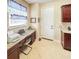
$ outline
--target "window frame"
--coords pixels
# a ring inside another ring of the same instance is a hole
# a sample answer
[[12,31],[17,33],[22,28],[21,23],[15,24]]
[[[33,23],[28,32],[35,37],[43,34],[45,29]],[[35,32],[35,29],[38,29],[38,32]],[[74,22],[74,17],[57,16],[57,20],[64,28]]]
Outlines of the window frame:
[[[26,22],[27,24],[28,19],[28,14],[27,7],[26,7],[19,3],[13,0],[9,0],[8,3],[8,8],[9,6],[9,1],[13,1],[13,2],[18,4],[18,5],[22,6],[23,9],[23,6],[26,10],[27,15],[26,16],[22,15],[18,15],[21,16],[26,17]],[[14,27],[25,26],[26,24],[25,23],[23,24],[15,25],[11,26],[9,23],[10,22],[11,24],[11,21],[9,17],[9,15],[12,15],[8,13],[7,12],[8,17],[8,27],[12,27],[13,29],[13,27],[16,28]],[[23,10],[19,10],[21,9],[18,10],[23,12]],[[19,9],[13,8],[17,10]],[[24,10],[24,12],[25,12],[25,11]],[[17,15],[17,14],[16,13],[16,15]]]

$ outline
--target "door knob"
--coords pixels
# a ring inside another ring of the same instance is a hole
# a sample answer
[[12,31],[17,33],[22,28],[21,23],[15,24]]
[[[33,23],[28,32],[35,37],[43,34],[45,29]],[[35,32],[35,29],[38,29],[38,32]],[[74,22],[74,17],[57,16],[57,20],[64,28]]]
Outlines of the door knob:
[[53,25],[51,25],[51,29],[53,29]]

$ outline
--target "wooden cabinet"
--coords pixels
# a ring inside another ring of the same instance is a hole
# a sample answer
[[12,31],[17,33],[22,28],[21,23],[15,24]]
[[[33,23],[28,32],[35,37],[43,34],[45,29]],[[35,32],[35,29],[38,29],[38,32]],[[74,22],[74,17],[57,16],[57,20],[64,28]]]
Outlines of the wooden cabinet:
[[20,53],[20,49],[26,42],[27,44],[27,40],[30,38],[31,38],[31,42],[28,44],[32,45],[34,42],[36,38],[36,31],[33,32],[33,33],[28,36],[27,36],[18,43],[14,45],[14,46],[9,49],[8,48],[7,55],[8,55],[7,59],[19,59],[19,55],[21,52]]
[[31,34],[31,38],[32,40],[30,44],[32,45],[35,41],[36,37],[36,31]]
[[19,59],[18,47],[17,49],[18,45],[16,45],[14,46],[8,50],[8,55],[7,59]]
[[32,42],[35,42],[36,36],[36,32],[32,33]]
[[18,51],[16,50],[14,50],[8,57],[8,59],[19,59]]
[[61,39],[61,43],[64,49],[65,48],[66,49],[71,50],[71,34],[69,33],[63,33],[62,31]]
[[60,8],[62,8],[62,22],[71,22],[71,4],[67,4],[69,5],[64,5]]

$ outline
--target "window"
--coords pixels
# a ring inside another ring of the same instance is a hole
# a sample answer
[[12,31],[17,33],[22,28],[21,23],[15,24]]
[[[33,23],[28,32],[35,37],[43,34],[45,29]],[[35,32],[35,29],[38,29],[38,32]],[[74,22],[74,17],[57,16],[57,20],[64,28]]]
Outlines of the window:
[[9,22],[9,26],[13,26],[25,24],[27,23],[27,8],[25,7],[13,0],[9,0],[8,3],[8,10]]

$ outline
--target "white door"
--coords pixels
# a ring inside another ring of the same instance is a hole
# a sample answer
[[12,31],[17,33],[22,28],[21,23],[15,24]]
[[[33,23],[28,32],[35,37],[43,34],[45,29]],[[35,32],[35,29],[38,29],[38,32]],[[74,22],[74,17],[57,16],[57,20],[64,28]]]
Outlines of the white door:
[[41,8],[41,36],[45,38],[52,39],[54,39],[54,20],[53,22],[54,18],[52,17],[54,17],[53,13],[54,15],[53,10],[54,12],[53,8]]

